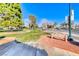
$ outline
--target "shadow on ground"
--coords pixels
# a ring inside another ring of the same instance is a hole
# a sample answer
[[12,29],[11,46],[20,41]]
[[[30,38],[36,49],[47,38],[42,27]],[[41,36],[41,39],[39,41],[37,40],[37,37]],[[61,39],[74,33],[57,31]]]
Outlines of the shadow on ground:
[[0,36],[0,39],[7,37],[5,36]]
[[78,42],[74,40],[70,41],[69,42],[74,45],[79,46],[79,42]]
[[16,41],[11,42],[6,44],[0,45],[0,56],[47,56],[48,55],[46,51],[42,49],[40,49],[30,46],[26,44],[24,44],[20,42]]

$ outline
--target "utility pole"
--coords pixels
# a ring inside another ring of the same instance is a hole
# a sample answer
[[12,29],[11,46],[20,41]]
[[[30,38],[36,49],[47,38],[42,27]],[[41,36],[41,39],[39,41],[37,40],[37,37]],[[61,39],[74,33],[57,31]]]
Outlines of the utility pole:
[[71,31],[72,33],[71,22],[71,7],[69,2],[69,15],[68,20],[69,30],[68,41],[72,41],[73,40],[71,36],[72,36],[71,33],[72,35]]

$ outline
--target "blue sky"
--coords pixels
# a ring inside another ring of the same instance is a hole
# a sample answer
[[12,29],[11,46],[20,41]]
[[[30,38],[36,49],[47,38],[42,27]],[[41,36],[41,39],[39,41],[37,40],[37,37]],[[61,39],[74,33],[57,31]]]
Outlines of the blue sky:
[[[37,23],[40,24],[42,22],[47,21],[52,22],[50,23],[57,22],[59,24],[63,22],[65,22],[65,15],[66,17],[69,13],[69,5],[66,3],[22,3],[21,6],[23,17],[23,19],[26,25],[27,25],[28,21],[29,23],[28,18],[30,14],[31,14],[35,15],[37,19]],[[79,14],[78,16],[79,12],[79,4],[71,4],[71,8],[74,9],[75,15],[75,21],[74,19],[75,23],[78,23],[79,21]]]

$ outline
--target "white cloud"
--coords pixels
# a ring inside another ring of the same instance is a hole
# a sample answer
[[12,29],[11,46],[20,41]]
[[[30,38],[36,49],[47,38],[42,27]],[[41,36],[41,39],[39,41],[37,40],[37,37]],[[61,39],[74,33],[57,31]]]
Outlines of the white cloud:
[[30,21],[27,17],[25,20],[24,18],[24,22],[25,26],[29,26]]
[[41,20],[41,23],[48,23],[48,19],[44,18]]
[[[53,22],[45,18],[39,20],[41,21],[36,23],[39,25],[37,26],[41,27],[43,23],[46,23],[53,24]],[[26,19],[24,19],[25,26],[27,26],[28,28],[30,21],[27,17]]]
[[54,23],[49,20],[45,18],[41,19],[41,20],[39,24],[38,23],[39,27],[42,26],[43,23],[47,23],[52,24]]
[[41,19],[41,20],[38,25],[40,28],[42,25],[42,24],[47,22],[49,21],[45,18]]

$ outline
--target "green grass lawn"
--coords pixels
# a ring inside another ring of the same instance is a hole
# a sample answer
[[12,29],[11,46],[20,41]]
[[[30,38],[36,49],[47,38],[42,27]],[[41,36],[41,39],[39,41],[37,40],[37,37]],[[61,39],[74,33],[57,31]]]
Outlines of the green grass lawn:
[[44,32],[39,30],[33,30],[29,32],[18,33],[14,34],[0,34],[0,36],[11,37],[16,37],[18,41],[24,42],[31,41],[37,41],[41,35],[43,35],[48,34]]

